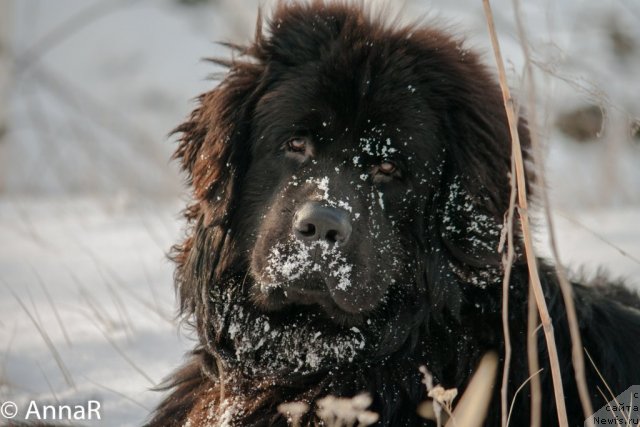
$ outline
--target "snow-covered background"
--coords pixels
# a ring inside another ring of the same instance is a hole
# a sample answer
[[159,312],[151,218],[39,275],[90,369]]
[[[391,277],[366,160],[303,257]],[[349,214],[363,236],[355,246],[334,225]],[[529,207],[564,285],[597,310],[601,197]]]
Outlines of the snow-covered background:
[[[0,402],[15,401],[23,411],[30,400],[46,403],[82,404],[91,398],[102,402],[102,421],[83,424],[116,426],[139,425],[158,401],[160,394],[148,391],[181,362],[183,353],[194,344],[174,322],[175,306],[168,249],[181,235],[179,212],[186,198],[181,179],[169,158],[174,145],[166,135],[192,109],[194,96],[215,84],[205,78],[216,70],[201,58],[229,54],[214,41],[246,41],[252,35],[258,0],[0,0]],[[535,64],[541,137],[545,143],[547,175],[563,261],[575,269],[584,266],[593,273],[600,265],[640,286],[640,133],[637,126],[640,109],[640,4],[633,0],[544,0],[524,3],[522,11]],[[468,46],[484,52],[487,64],[494,66],[481,1],[461,0],[376,0],[391,12],[413,20],[416,16],[467,36]],[[492,1],[512,86],[522,95],[523,56],[517,33],[511,0]],[[539,230],[539,250],[548,253],[545,229]]]

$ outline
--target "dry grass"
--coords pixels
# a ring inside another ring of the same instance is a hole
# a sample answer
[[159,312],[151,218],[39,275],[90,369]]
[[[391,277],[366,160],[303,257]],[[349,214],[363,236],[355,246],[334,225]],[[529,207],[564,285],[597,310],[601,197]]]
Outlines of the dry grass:
[[288,422],[291,427],[300,427],[301,420],[303,416],[307,413],[309,409],[309,405],[304,402],[290,402],[280,404],[277,408],[278,412],[286,417]]
[[542,196],[544,210],[548,226],[551,249],[555,263],[557,275],[565,305],[572,344],[572,358],[575,377],[585,419],[594,413],[587,386],[584,359],[582,351],[583,347],[577,317],[573,296],[573,291],[560,258],[554,230],[549,199],[546,186],[542,150],[542,146],[539,140],[537,109],[535,103],[536,90],[530,51],[520,9],[520,4],[518,0],[513,0],[516,24],[525,59],[526,78],[528,93],[528,114],[534,160],[534,164],[537,169],[537,176],[540,181],[539,189]]
[[[419,369],[423,376],[422,382],[425,386],[428,397],[433,400],[427,401],[418,407],[418,413],[424,418],[435,420],[438,427],[441,427],[442,423],[448,418],[453,419],[453,402],[458,394],[457,388],[447,389],[439,385],[434,385],[433,380],[433,376],[425,366],[421,366]],[[443,410],[445,413],[443,416]]]
[[76,386],[71,374],[46,330],[42,324],[38,319],[37,311],[37,307],[34,306],[36,315],[29,310],[21,298],[3,281],[2,283],[20,306],[36,328],[38,332],[45,344],[55,361],[67,385],[75,390]]
[[518,131],[518,119],[515,111],[514,104],[507,82],[505,68],[501,53],[489,0],[483,0],[483,4],[499,75],[499,80],[512,140],[512,153],[518,192],[518,211],[525,247],[525,251],[530,277],[530,285],[533,290],[545,337],[550,362],[558,420],[560,426],[568,426],[568,424],[561,373],[553,327],[544,295],[538,271],[537,261],[533,247],[533,240],[529,220],[524,161]]
[[541,415],[542,395],[541,384],[539,374],[542,370],[539,363],[537,333],[539,326],[539,319],[535,299],[532,288],[530,286],[528,297],[527,341],[529,373],[531,378],[530,383],[531,387],[530,400],[531,413],[530,422],[530,427],[540,427],[541,423]]
[[[351,398],[345,397],[338,397],[330,395],[318,400],[315,414],[321,421],[323,426],[330,427],[366,427],[377,422],[379,418],[378,414],[366,409],[372,404],[372,398],[367,393],[362,393]],[[301,427],[303,418],[309,411],[310,407],[306,402],[298,401],[281,403],[277,408],[278,412],[286,418],[289,426],[294,427]],[[316,420],[315,425],[319,425]]]
[[319,400],[317,404],[318,408],[316,413],[323,422],[326,427],[365,427],[374,424],[379,420],[379,415],[366,409],[372,404],[372,399],[368,394],[364,393],[350,398],[343,398],[331,396],[331,395]]
[[422,417],[436,422],[439,427],[446,421],[445,427],[479,427],[483,425],[490,406],[493,394],[491,392],[495,384],[498,365],[498,355],[492,351],[484,354],[468,384],[464,394],[459,398],[454,410],[453,403],[458,394],[457,389],[445,389],[441,386],[433,385],[433,378],[429,371],[424,366],[420,368],[427,391],[432,400],[428,400],[420,404],[417,409],[418,414]]
[[[504,274],[502,288],[502,321],[505,346],[503,373],[501,388],[501,423],[503,427],[508,425],[507,411],[508,389],[508,380],[509,376],[512,350],[510,338],[509,317],[509,287],[512,267],[515,256],[513,233],[513,223],[517,191],[516,186],[515,174],[511,172],[510,181],[511,190],[510,197],[509,208],[505,219],[498,251],[503,253],[502,261],[504,270]],[[504,254],[504,248],[505,242],[507,245],[507,253]],[[514,168],[514,163],[512,158],[512,171]]]

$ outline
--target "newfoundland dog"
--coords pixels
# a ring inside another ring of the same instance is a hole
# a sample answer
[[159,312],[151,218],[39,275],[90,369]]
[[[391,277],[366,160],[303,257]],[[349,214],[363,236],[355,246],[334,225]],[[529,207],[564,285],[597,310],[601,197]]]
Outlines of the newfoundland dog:
[[[232,46],[238,53],[232,60],[214,60],[229,69],[219,86],[199,97],[199,106],[176,131],[181,139],[175,155],[187,174],[194,201],[186,210],[187,238],[173,249],[181,314],[197,330],[198,344],[186,363],[165,385],[170,392],[155,412],[148,426],[286,426],[289,420],[276,409],[283,402],[301,401],[309,405],[300,425],[324,425],[316,417],[317,401],[326,396],[349,397],[368,392],[379,426],[436,425],[416,413],[417,406],[428,398],[420,369],[423,365],[433,374],[433,382],[464,393],[482,357],[490,351],[499,355],[498,377],[483,393],[492,397],[483,425],[500,426],[500,383],[505,345],[501,316],[504,267],[498,248],[510,196],[511,144],[500,88],[487,68],[455,38],[432,28],[386,24],[360,7],[338,2],[281,2],[249,47]],[[572,286],[584,346],[592,360],[586,362],[587,385],[595,411],[640,379],[640,299],[619,285],[596,281]],[[528,273],[521,236],[515,235],[516,254],[509,289],[510,340],[513,352],[506,398],[513,403],[511,426],[529,425],[531,393],[527,360]],[[555,330],[570,426],[585,422],[573,373],[569,329],[554,267],[540,261],[540,275]],[[543,331],[537,330],[542,427],[557,425],[553,388]],[[523,119],[518,129],[525,149],[530,139]]]

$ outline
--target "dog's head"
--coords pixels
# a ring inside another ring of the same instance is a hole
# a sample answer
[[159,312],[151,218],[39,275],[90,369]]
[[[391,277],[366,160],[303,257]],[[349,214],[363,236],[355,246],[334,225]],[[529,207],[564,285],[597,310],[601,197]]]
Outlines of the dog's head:
[[[464,49],[460,42],[434,29],[387,27],[361,10],[338,4],[279,5],[265,31],[259,28],[254,42],[227,65],[230,69],[218,87],[200,97],[198,107],[177,131],[182,135],[177,154],[193,188],[195,203],[186,211],[192,227],[185,243],[177,249],[177,281],[183,312],[194,316],[204,345],[242,365],[245,358],[253,373],[312,372],[355,359],[385,357],[411,341],[415,345],[421,324],[429,318],[459,319],[467,311],[497,311],[497,290],[502,279],[498,244],[509,199],[510,139],[499,87],[474,54]],[[522,125],[521,135],[526,144],[527,134]]]

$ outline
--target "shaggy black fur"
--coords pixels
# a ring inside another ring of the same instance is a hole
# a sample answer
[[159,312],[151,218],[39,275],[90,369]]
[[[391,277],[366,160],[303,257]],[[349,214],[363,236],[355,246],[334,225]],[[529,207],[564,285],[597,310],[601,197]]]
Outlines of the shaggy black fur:
[[[501,321],[502,263],[497,249],[509,200],[510,139],[499,87],[477,56],[452,37],[431,28],[388,26],[354,6],[314,3],[279,5],[265,31],[259,28],[254,42],[225,64],[230,70],[218,87],[200,97],[198,107],[176,131],[182,136],[176,155],[188,175],[195,201],[185,212],[190,226],[186,240],[175,248],[176,282],[182,315],[194,324],[200,342],[187,364],[167,382],[171,392],[155,413],[148,426],[200,425],[285,426],[287,421],[276,412],[277,404],[301,399],[311,404],[324,395],[352,396],[365,390],[372,395],[380,426],[430,425],[416,414],[416,406],[427,398],[418,368],[426,364],[440,384],[463,391],[482,354],[492,349],[503,355],[504,340]],[[574,284],[573,290],[585,347],[615,395],[640,382],[640,300],[617,284]],[[508,400],[529,376],[526,347],[528,276],[520,236],[516,235],[516,254],[510,286],[510,325],[513,353]],[[540,273],[555,329],[571,426],[582,425],[584,419],[573,377],[570,336],[554,269],[541,261]],[[291,230],[302,207],[310,201],[348,216],[351,238],[341,243],[304,243]],[[545,340],[538,330],[542,390],[542,426],[557,425]],[[526,385],[516,397],[511,426],[529,425],[530,388]],[[594,409],[606,403],[597,389],[606,390],[590,361],[586,371]],[[498,380],[486,426],[498,426],[500,413]],[[529,135],[522,120],[519,134],[526,148]],[[310,413],[304,423],[314,423]]]

